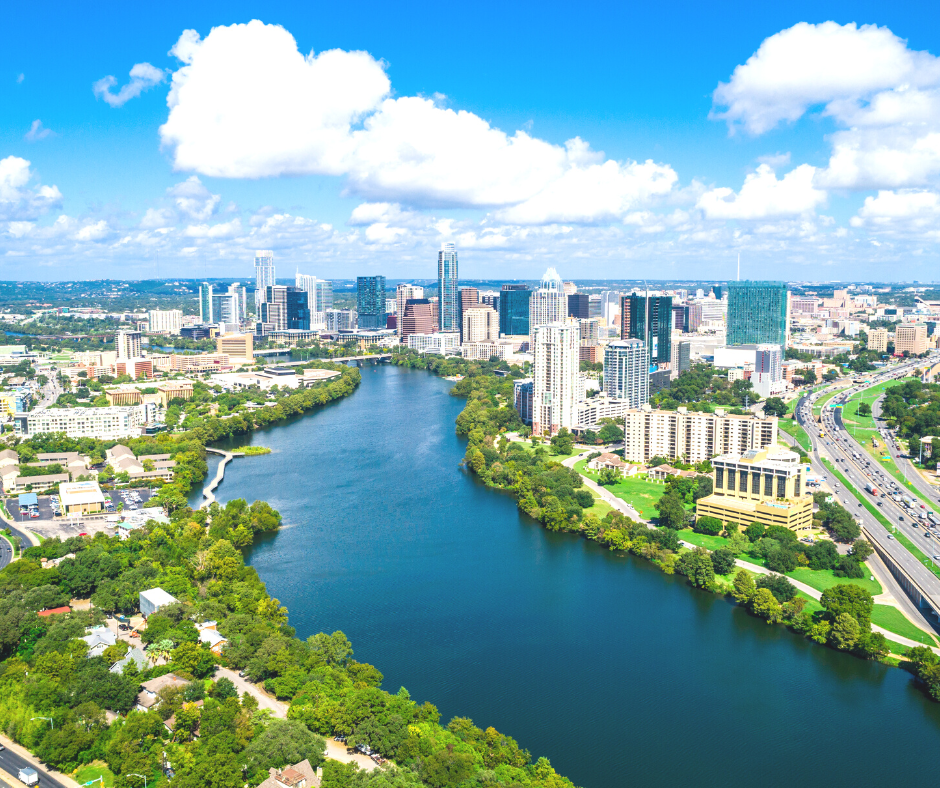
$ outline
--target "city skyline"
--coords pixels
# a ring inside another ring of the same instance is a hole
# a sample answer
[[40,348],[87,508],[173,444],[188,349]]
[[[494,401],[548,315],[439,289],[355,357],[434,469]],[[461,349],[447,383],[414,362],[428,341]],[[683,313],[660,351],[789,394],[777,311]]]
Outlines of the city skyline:
[[[308,10],[285,9],[257,22],[237,3],[223,10],[170,8],[155,26],[131,17],[97,29],[67,11],[42,27],[49,34],[41,47],[29,34],[10,41],[0,91],[9,121],[0,132],[0,243],[8,278],[94,278],[247,277],[243,262],[255,249],[270,249],[286,270],[304,266],[325,280],[377,273],[399,280],[421,273],[442,241],[459,245],[464,278],[536,279],[548,265],[568,269],[572,279],[642,278],[654,271],[671,278],[732,278],[739,252],[742,279],[887,278],[930,280],[939,258],[934,226],[940,213],[940,161],[931,143],[938,125],[936,9],[866,9],[842,3],[757,10],[745,19],[731,9],[695,10],[681,26],[643,16],[649,31],[626,54],[573,42],[560,59],[534,42],[557,39],[560,31],[539,20],[529,45],[488,30],[490,65],[477,57],[432,67],[399,25],[352,23],[331,11],[314,23]],[[452,27],[459,47],[481,36],[480,20],[462,18]],[[35,9],[14,9],[12,25],[36,29]],[[433,20],[408,19],[419,41]],[[399,141],[404,138],[420,155],[413,167]],[[619,76],[625,67],[644,75],[627,86]],[[325,91],[327,84],[344,85],[342,102]],[[517,81],[495,79],[495,73],[513,73]],[[653,46],[668,33],[674,46]],[[72,39],[85,41],[78,58]],[[717,35],[721,46],[702,46]]]

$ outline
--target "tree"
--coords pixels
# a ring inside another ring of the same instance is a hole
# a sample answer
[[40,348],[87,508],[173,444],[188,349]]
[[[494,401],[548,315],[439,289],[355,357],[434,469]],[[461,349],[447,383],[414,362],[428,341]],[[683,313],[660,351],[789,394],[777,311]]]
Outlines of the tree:
[[709,516],[702,516],[697,519],[692,530],[702,534],[716,536],[720,534],[723,529],[722,521],[717,518]]
[[558,433],[551,438],[550,443],[550,450],[552,454],[559,455],[572,453],[574,444],[573,437],[567,428],[563,427]]
[[872,415],[872,409],[870,404],[864,401],[860,401],[858,405],[857,410],[857,415],[865,417]]
[[841,650],[849,650],[853,648],[858,640],[862,630],[859,623],[854,616],[845,612],[841,612],[835,617],[830,634],[830,640],[835,647]]
[[618,483],[623,478],[619,471],[613,468],[605,468],[600,471],[598,482],[603,486],[609,486]]
[[782,604],[790,601],[796,596],[797,590],[787,578],[779,574],[761,575],[756,582],[757,588],[765,588],[771,591],[777,601]]
[[673,492],[666,492],[655,505],[659,513],[659,526],[680,530],[686,526],[688,515],[679,496]]
[[851,554],[858,562],[863,562],[872,555],[873,551],[872,545],[867,541],[861,538],[856,540],[852,543]]
[[858,652],[869,659],[880,659],[887,655],[890,650],[887,639],[882,633],[874,632],[861,634],[856,645]]
[[422,780],[433,788],[451,788],[463,782],[473,773],[473,757],[467,752],[456,752],[451,748],[437,751],[424,760],[421,771]]
[[296,719],[274,719],[263,731],[254,737],[245,751],[245,757],[252,767],[266,772],[269,767],[280,768],[308,758],[314,769],[325,760],[326,744],[322,737],[311,732],[304,723]]
[[820,602],[833,620],[843,613],[847,613],[852,616],[865,632],[870,628],[870,621],[873,608],[873,597],[866,589],[854,584],[838,584],[827,589],[822,593]]
[[780,417],[781,418],[787,414],[788,410],[786,403],[778,397],[770,397],[764,401],[763,408],[765,415]]
[[750,609],[756,615],[763,618],[770,624],[777,623],[781,620],[782,614],[782,608],[770,590],[766,588],[758,588],[755,592],[750,601]]
[[736,557],[734,553],[726,547],[722,547],[712,553],[711,557],[715,573],[719,575],[727,575],[734,569]]
[[748,604],[756,591],[756,585],[751,573],[742,568],[736,574],[734,579],[732,595],[736,601],[742,604]]
[[624,440],[624,432],[620,427],[614,424],[606,424],[598,431],[598,436],[602,443],[606,444]]
[[692,550],[682,554],[676,566],[676,570],[687,576],[694,586],[704,589],[710,588],[714,583],[714,567],[708,550],[703,547],[697,547]]
[[766,529],[764,525],[757,522],[753,522],[745,528],[744,533],[751,542],[756,542],[763,537]]

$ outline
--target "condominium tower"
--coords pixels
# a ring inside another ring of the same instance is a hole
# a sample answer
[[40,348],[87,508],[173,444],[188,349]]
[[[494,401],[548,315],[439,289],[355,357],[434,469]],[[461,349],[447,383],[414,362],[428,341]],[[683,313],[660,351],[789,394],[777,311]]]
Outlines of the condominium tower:
[[627,400],[632,408],[636,408],[648,401],[649,395],[649,366],[645,342],[636,338],[609,343],[604,350],[604,390],[608,397]]
[[580,333],[577,320],[566,320],[540,325],[533,333],[533,381],[532,434],[537,435],[554,435],[563,427],[570,429],[576,425],[576,405],[580,397],[579,365]]
[[439,252],[438,267],[439,325],[441,332],[460,332],[460,319],[457,300],[458,278],[458,263],[456,247],[454,243],[443,243]]
[[142,355],[142,337],[140,332],[136,331],[120,331],[115,334],[115,348],[117,355],[117,359],[122,360],[140,358]]
[[568,301],[564,291],[563,282],[554,267],[549,267],[543,276],[538,289],[532,292],[529,304],[529,334],[534,340],[535,332],[541,326],[566,321],[568,309]]
[[358,327],[368,329],[384,329],[387,323],[386,302],[386,277],[380,276],[363,276],[357,277],[357,299]]
[[264,299],[267,287],[272,286],[276,284],[275,274],[274,257],[273,251],[269,250],[258,250],[255,254],[254,262],[256,283],[255,296],[256,309]]

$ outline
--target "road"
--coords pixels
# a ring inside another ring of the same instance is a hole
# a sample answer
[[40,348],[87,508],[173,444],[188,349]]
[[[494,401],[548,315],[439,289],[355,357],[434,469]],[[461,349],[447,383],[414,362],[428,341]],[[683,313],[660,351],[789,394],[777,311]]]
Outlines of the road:
[[[838,490],[838,498],[855,516],[877,546],[909,575],[929,598],[935,611],[940,611],[940,580],[897,540],[867,509],[862,503],[866,483],[873,481],[874,470],[869,468],[862,450],[841,427],[836,421],[832,408],[825,408],[822,425],[817,425],[811,414],[811,403],[821,392],[801,398],[796,410],[796,418],[809,435],[813,449],[810,458],[815,471],[826,478],[832,473],[821,462],[822,458],[828,459],[853,484],[854,490]],[[940,553],[938,549],[932,549],[937,543],[935,539],[925,540],[920,529],[913,528],[906,513],[902,514],[894,502],[889,499],[882,501],[886,518],[897,523],[907,537],[932,554]],[[890,368],[865,383],[867,387],[904,374],[914,364],[904,364]],[[855,389],[851,389],[830,401],[836,404]],[[856,450],[862,458],[857,462],[853,454]],[[822,437],[820,427],[828,431],[826,437]],[[834,478],[831,486],[838,489]]]
[[46,386],[41,389],[42,396],[39,402],[34,406],[33,410],[41,410],[49,407],[55,403],[59,396],[63,391],[59,385],[57,379],[57,371],[53,367],[50,372],[51,376]]
[[0,537],[0,571],[12,561],[12,548],[10,543],[6,537]]
[[[54,788],[72,788],[77,784],[71,780],[67,782],[54,777],[44,770],[35,758],[27,758],[12,749],[14,745],[8,740],[4,738],[0,743],[3,748],[0,752],[0,768],[16,779],[20,768],[29,767],[35,768],[39,775],[39,788],[50,786]],[[17,786],[23,786],[17,779],[13,784]],[[16,750],[23,750],[19,746]]]
[[[889,439],[885,442],[890,455],[899,469],[906,478],[915,485],[922,494],[933,500],[940,500],[940,489],[929,484],[907,458],[899,452],[894,441]],[[872,412],[873,420],[881,421],[883,394],[873,404]],[[933,504],[935,510],[940,510],[937,504]]]

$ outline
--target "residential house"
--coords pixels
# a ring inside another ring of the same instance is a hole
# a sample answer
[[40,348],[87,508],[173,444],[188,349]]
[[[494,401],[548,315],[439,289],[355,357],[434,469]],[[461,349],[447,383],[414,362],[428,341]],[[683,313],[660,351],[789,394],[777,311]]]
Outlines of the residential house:
[[86,628],[86,635],[81,638],[89,647],[85,657],[89,658],[102,655],[105,649],[116,644],[117,640],[115,633],[105,626]]
[[114,664],[109,671],[112,673],[123,674],[125,666],[132,662],[135,663],[139,671],[147,670],[150,666],[147,658],[143,651],[135,646],[130,648],[126,656]]
[[158,693],[163,689],[170,686],[185,687],[188,682],[172,673],[169,673],[142,683],[141,690],[138,694],[137,701],[137,710],[145,712],[157,705],[159,701],[157,697]]
[[307,759],[298,763],[280,770],[269,768],[269,776],[257,788],[319,788],[321,784],[321,778],[313,768]]
[[213,621],[209,621],[196,625],[199,632],[199,638],[201,642],[208,643],[211,651],[217,656],[221,656],[224,646],[229,642],[217,630],[217,622]]

